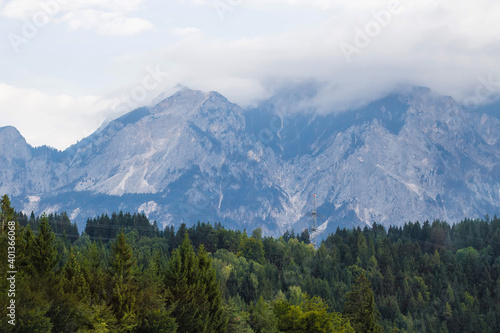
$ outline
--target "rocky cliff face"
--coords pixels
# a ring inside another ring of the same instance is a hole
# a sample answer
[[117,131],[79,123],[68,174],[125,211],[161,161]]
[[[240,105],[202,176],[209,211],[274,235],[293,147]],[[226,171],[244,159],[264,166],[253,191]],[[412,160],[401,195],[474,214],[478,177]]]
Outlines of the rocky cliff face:
[[312,195],[316,193],[320,228],[323,234],[334,231],[337,226],[370,225],[375,222],[387,225],[436,218],[454,222],[466,217],[481,217],[485,214],[496,214],[500,209],[500,121],[496,112],[466,111],[450,98],[435,95],[427,89],[415,89],[407,95],[392,95],[360,109],[337,114],[319,115],[313,110],[291,113],[282,112],[284,104],[297,102],[282,95],[245,111],[216,92],[206,93],[184,89],[153,107],[140,108],[111,122],[105,127],[61,153],[49,148],[31,148],[13,127],[0,128],[0,192],[10,194],[17,209],[41,211],[66,210],[83,230],[85,219],[95,214],[120,210],[145,212],[150,218],[165,224],[193,223],[198,220],[223,223],[227,227],[252,229],[260,225],[266,233],[280,234],[287,229],[301,230],[309,225],[308,213],[312,208]]

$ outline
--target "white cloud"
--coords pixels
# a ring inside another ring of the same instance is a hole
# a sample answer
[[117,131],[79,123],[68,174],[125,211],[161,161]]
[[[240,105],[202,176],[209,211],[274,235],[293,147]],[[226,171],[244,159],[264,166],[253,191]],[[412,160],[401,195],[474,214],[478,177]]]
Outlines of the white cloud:
[[109,35],[113,36],[122,35],[130,35],[154,28],[153,27],[152,23],[146,20],[138,18],[129,18],[117,13],[111,13],[90,9],[80,10],[67,13],[62,17],[62,21],[67,22],[69,28],[73,30],[77,30],[81,29],[86,30],[94,30],[102,35]]
[[[487,0],[471,3],[464,0],[452,1],[448,0],[415,2],[365,1],[348,2],[342,1],[271,1],[241,1],[241,7],[256,8],[265,4],[308,5],[332,10],[330,18],[313,26],[306,27],[302,26],[279,34],[229,41],[208,36],[196,39],[185,39],[164,51],[165,58],[177,65],[171,72],[182,78],[185,85],[207,90],[217,90],[239,103],[250,104],[277,89],[280,82],[313,78],[324,83],[323,89],[313,103],[325,110],[340,110],[366,103],[387,93],[402,85],[416,85],[429,87],[439,93],[451,95],[460,102],[473,94],[482,77],[487,78],[491,75],[494,81],[500,82],[499,34],[500,26],[496,13],[500,12],[500,4]],[[357,49],[348,60],[341,48],[342,42],[351,45]],[[368,39],[359,43],[359,31]],[[500,88],[495,93],[500,95]]]
[[14,18],[18,19],[25,18],[37,11],[42,9],[40,6],[40,1],[36,0],[14,0],[8,2],[2,9],[0,12],[3,16],[10,18]]
[[182,3],[189,2],[195,5],[200,6],[204,5],[208,2],[204,0],[178,0]]
[[0,107],[2,111],[2,126],[9,125],[16,127],[31,145],[37,146],[45,144],[56,148],[63,149],[89,134],[100,125],[106,116],[106,112],[115,101],[97,96],[86,96],[74,97],[66,95],[48,95],[33,89],[25,89],[0,83]]
[[[321,83],[321,90],[315,99],[305,102],[327,112],[342,110],[369,102],[402,85],[427,86],[438,93],[450,95],[461,102],[474,95],[478,86],[483,85],[480,92],[490,94],[479,101],[487,102],[500,94],[500,24],[496,14],[500,12],[500,3],[492,0],[442,0],[400,1],[400,10],[387,16],[393,2],[382,0],[341,1],[337,0],[197,0],[190,0],[167,2],[160,0],[105,0],[69,1],[55,18],[72,29],[90,29],[104,35],[133,35],[126,38],[95,38],[97,43],[87,43],[75,53],[63,52],[65,57],[77,68],[88,68],[88,72],[76,71],[67,75],[54,67],[40,66],[41,75],[33,65],[25,72],[25,63],[30,51],[39,53],[42,43],[33,43],[25,53],[11,61],[25,79],[16,87],[17,78],[4,81],[10,84],[0,86],[0,108],[10,118],[4,117],[20,128],[33,144],[47,143],[62,147],[83,137],[80,127],[88,134],[95,129],[120,99],[112,96],[129,96],[134,86],[141,83],[144,67],[158,64],[167,74],[156,90],[139,102],[147,104],[154,96],[178,83],[195,89],[219,91],[232,101],[249,106],[291,82],[314,81]],[[81,92],[82,98],[24,89],[20,86],[34,87],[31,77],[49,76],[59,74],[62,80],[73,82],[76,92],[80,83],[92,76],[91,82],[104,82],[94,95]],[[40,8],[40,2],[31,0],[12,0],[0,9],[3,16],[15,18],[27,17]],[[64,43],[57,44],[57,35],[49,35],[59,28],[56,24],[43,38],[46,63],[55,62],[49,56],[65,49]],[[213,5],[220,2],[232,7],[224,13],[224,20],[220,20]],[[153,27],[154,22],[156,30],[143,40],[141,35],[132,36]],[[348,57],[341,47],[348,44],[356,48]],[[134,102],[126,105],[120,112],[140,105]],[[49,127],[51,131],[38,131],[39,123]],[[188,3],[191,11],[187,15],[185,7]],[[99,89],[114,91],[107,95]],[[56,130],[66,136],[54,135]],[[485,89],[484,81],[491,81]]]
[[[367,10],[376,9],[386,5],[391,1],[399,1],[397,0],[393,0],[351,1],[349,2],[341,0],[181,0],[181,2],[188,2],[192,4],[200,6],[203,5],[219,8],[222,10],[231,8],[252,9],[262,11],[272,11],[301,8],[337,11],[347,9],[363,11]],[[436,2],[440,0],[429,0],[426,2]]]
[[202,35],[202,31],[200,29],[192,27],[188,27],[184,28],[175,28],[173,31],[174,34],[180,36],[184,37],[189,36],[198,36]]
[[64,0],[12,0],[7,2],[0,12],[3,16],[16,19],[29,18],[37,11],[49,11],[64,12],[92,8],[98,8],[105,9],[112,12],[124,13],[136,11],[145,0],[80,0],[76,1]]
[[138,10],[140,5],[145,0],[81,0],[77,1],[59,0],[12,0],[1,9],[0,14],[6,17],[16,19],[28,19],[36,24],[37,20],[44,19],[58,19],[62,16],[61,21],[66,22],[69,28],[73,30],[80,29],[89,30],[93,30],[102,35],[129,35],[139,33],[153,28],[153,24],[145,19],[134,17],[129,17],[125,14]]

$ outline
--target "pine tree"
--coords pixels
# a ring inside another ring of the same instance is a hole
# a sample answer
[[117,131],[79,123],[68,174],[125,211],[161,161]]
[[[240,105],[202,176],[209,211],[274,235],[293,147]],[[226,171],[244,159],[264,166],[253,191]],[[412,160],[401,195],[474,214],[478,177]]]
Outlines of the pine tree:
[[136,288],[133,279],[133,267],[135,263],[131,247],[127,244],[123,230],[112,245],[110,256],[110,267],[108,274],[110,282],[109,297],[109,303],[114,314],[120,325],[123,330],[130,330],[137,325],[135,303],[136,305]]
[[15,210],[11,207],[11,203],[9,198],[8,195],[4,194],[1,199],[0,204],[1,211],[0,216],[2,223],[2,232],[4,231],[9,221],[16,221]]
[[226,324],[227,324],[223,317],[223,304],[221,292],[219,288],[219,282],[217,279],[215,270],[212,266],[212,260],[204,249],[204,245],[201,245],[199,250],[197,259],[198,263],[198,273],[202,288],[203,298],[200,299],[205,302],[205,313],[208,317],[209,324],[207,328],[207,332],[221,332],[225,331]]
[[255,332],[260,333],[271,333],[278,332],[277,321],[271,306],[266,303],[262,296],[261,296],[257,302],[251,307],[250,316],[250,323],[252,328]]
[[139,282],[139,288],[141,288],[141,298],[138,303],[140,323],[136,330],[137,333],[156,332],[161,333],[172,332],[176,332],[177,326],[174,319],[171,315],[170,311],[165,307],[165,298],[162,292],[163,287],[161,271],[161,255],[160,251],[155,250],[152,257],[149,261],[148,266],[142,273]]
[[195,294],[198,290],[195,290],[195,255],[186,232],[184,241],[178,249],[174,251],[170,260],[165,276],[166,297],[167,305],[172,308],[172,315],[176,320],[180,332],[192,332],[198,325],[195,319],[201,315],[195,303]]
[[176,320],[179,332],[224,332],[227,324],[223,314],[222,298],[215,272],[211,265],[211,260],[201,245],[198,255],[196,255],[186,233],[183,241],[181,245],[173,254],[168,266],[165,276],[165,284],[167,305],[171,307],[172,311],[172,315]]
[[80,264],[72,248],[70,254],[70,258],[66,263],[63,269],[64,275],[64,287],[65,291],[74,295],[77,296],[80,302],[84,302],[88,301],[90,294],[89,287],[84,275]]
[[82,268],[85,273],[86,278],[90,290],[91,300],[93,304],[98,304],[105,298],[106,290],[106,280],[108,272],[102,269],[105,264],[106,253],[102,242],[91,242],[85,250],[83,256]]
[[40,219],[37,236],[35,238],[31,255],[30,255],[35,272],[42,277],[46,277],[51,274],[57,262],[57,250],[54,243],[55,236],[50,227],[47,216],[43,214]]
[[344,306],[344,310],[343,312],[346,317],[350,319],[351,324],[356,331],[357,332],[381,332],[382,329],[378,322],[380,316],[375,306],[374,294],[370,286],[370,283],[366,276],[362,273],[357,279],[351,290],[346,296],[347,300]]

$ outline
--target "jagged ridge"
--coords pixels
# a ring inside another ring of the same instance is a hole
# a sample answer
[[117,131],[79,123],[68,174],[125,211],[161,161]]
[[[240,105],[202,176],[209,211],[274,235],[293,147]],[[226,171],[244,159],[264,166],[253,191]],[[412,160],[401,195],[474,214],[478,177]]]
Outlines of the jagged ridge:
[[226,226],[251,229],[260,226],[268,233],[276,234],[293,227],[298,231],[308,225],[307,212],[312,209],[312,194],[317,193],[318,212],[323,216],[321,230],[331,232],[337,227],[376,223],[399,224],[409,220],[438,218],[453,222],[464,218],[496,213],[500,205],[500,122],[494,112],[466,111],[449,97],[437,96],[426,89],[416,89],[405,95],[394,94],[360,109],[337,114],[319,115],[312,110],[281,114],[286,98],[275,97],[252,109],[244,110],[217,93],[184,89],[150,108],[143,107],[121,117],[63,152],[58,152],[49,148],[31,148],[13,127],[0,128],[0,142],[4,148],[0,154],[1,191],[14,196],[13,202],[27,211],[66,210],[81,226],[87,217],[112,210],[142,211],[163,224],[193,223],[198,220],[223,222]]

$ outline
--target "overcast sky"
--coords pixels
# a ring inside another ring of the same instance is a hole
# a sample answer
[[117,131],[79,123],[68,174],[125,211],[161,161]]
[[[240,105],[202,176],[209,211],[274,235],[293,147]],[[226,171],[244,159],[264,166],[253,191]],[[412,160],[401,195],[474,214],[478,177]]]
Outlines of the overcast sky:
[[32,146],[47,145],[63,149],[90,134],[105,120],[122,114],[136,107],[149,104],[158,95],[168,96],[177,84],[206,91],[215,90],[243,106],[249,106],[269,96],[284,83],[318,80],[324,88],[313,102],[322,110],[337,112],[382,96],[403,85],[426,86],[441,94],[450,95],[460,102],[473,106],[496,98],[500,91],[500,2],[493,0],[431,0],[399,1],[363,0],[356,1],[316,0],[7,0],[0,1],[0,126],[14,125]]

